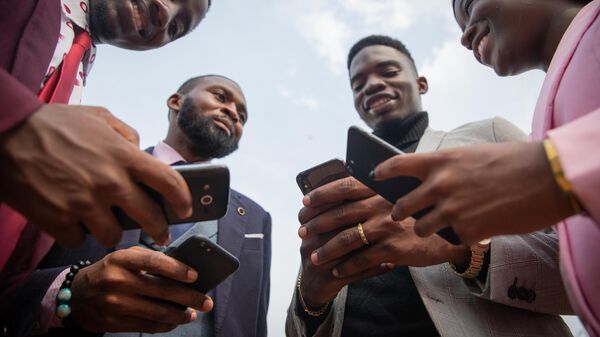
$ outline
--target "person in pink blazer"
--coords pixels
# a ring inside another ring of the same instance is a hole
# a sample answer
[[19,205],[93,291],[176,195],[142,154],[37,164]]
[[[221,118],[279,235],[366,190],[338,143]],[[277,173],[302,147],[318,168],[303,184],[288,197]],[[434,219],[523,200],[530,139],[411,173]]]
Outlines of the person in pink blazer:
[[396,202],[392,215],[397,219],[402,219],[432,204],[434,209],[416,223],[415,232],[426,237],[450,225],[464,242],[471,243],[496,235],[525,233],[556,225],[560,236],[561,271],[573,309],[577,312],[591,336],[600,336],[600,152],[600,0],[453,0],[454,16],[463,31],[462,44],[473,52],[477,61],[494,69],[499,76],[515,75],[531,69],[540,69],[547,72],[535,111],[530,142],[486,145],[421,154],[399,156],[385,162],[374,171],[375,179],[382,180],[401,175],[414,175],[424,180],[421,186]]

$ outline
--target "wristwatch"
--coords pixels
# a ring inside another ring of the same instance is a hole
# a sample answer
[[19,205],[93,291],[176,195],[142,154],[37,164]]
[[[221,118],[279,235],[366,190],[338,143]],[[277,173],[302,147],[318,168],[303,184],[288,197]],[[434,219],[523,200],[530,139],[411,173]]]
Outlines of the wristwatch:
[[469,263],[467,267],[464,271],[460,271],[453,263],[449,262],[450,269],[459,276],[464,278],[471,279],[478,277],[482,269],[484,263],[485,255],[489,250],[491,239],[486,239],[481,241],[470,246],[471,256]]

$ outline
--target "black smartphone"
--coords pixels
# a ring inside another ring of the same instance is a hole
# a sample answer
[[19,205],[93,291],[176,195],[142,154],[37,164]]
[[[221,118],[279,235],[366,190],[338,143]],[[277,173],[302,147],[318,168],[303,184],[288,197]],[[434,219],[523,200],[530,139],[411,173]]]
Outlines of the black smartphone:
[[189,266],[198,272],[198,278],[193,284],[185,284],[205,294],[210,291],[232,274],[239,268],[239,260],[226,250],[203,235],[196,234],[188,238],[176,247],[170,247],[164,252],[169,256]]
[[349,176],[345,163],[339,159],[333,159],[323,163],[301,172],[297,175],[296,180],[303,194],[305,194],[319,187],[327,184],[336,180],[344,178]]
[[[421,182],[418,178],[410,176],[402,176],[384,181],[375,181],[369,177],[371,172],[382,162],[394,156],[404,154],[404,153],[385,141],[370,133],[355,126],[351,126],[348,131],[346,166],[349,174],[357,179],[390,202],[394,203],[400,198],[419,186]],[[447,227],[436,233],[447,241],[453,244],[460,244],[460,240],[451,227]],[[412,215],[415,219],[419,219],[430,211],[431,207],[419,211]]]
[[[192,196],[192,201],[193,211],[190,217],[183,219],[179,218],[175,214],[165,202],[160,194],[152,189],[144,185],[140,185],[152,199],[158,203],[161,207],[166,220],[169,225],[203,221],[219,219],[225,215],[228,208],[230,185],[230,177],[228,168],[224,165],[216,164],[191,164],[187,165],[172,166],[173,168],[181,174],[187,184]],[[119,223],[124,230],[139,228],[139,225],[119,208],[114,207],[113,211]]]

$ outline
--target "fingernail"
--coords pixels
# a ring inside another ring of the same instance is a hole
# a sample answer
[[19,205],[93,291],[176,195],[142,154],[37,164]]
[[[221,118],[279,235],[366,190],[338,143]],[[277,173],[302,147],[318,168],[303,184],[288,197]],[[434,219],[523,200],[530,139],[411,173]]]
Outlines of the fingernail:
[[207,312],[211,311],[213,307],[213,302],[211,297],[210,296],[206,296],[206,298],[204,302],[203,303],[202,307],[202,311],[206,313]]
[[335,267],[333,270],[332,268],[332,275],[337,278],[339,278],[340,277],[339,272]]
[[305,195],[303,199],[303,205],[307,207],[311,206],[310,205],[310,197],[309,195]]
[[299,237],[303,239],[307,236],[307,231],[306,227],[303,226],[299,228],[298,233]]
[[368,175],[368,178],[371,180],[375,180],[376,176],[375,178],[375,171],[373,170],[371,170]]
[[186,276],[188,281],[191,282],[195,281],[197,279],[198,275],[196,271],[192,269],[188,269],[187,274]]
[[319,252],[315,251],[311,254],[311,261],[314,265],[318,265],[318,253]]
[[189,322],[195,321],[197,318],[197,312],[195,310],[190,308],[191,309],[187,309],[189,310],[189,314],[188,321]]
[[383,263],[379,266],[383,269],[388,270],[393,270],[395,267],[395,265],[391,263]]

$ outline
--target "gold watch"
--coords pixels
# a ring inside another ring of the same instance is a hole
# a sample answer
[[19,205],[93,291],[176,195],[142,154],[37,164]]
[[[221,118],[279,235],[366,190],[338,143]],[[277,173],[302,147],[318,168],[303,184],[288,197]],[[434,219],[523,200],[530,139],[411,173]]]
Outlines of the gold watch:
[[470,246],[471,256],[468,266],[464,272],[458,272],[457,267],[453,263],[449,262],[450,269],[459,276],[464,278],[471,279],[478,277],[482,269],[484,261],[485,255],[489,250],[491,239],[486,239],[481,241]]

